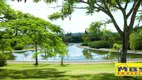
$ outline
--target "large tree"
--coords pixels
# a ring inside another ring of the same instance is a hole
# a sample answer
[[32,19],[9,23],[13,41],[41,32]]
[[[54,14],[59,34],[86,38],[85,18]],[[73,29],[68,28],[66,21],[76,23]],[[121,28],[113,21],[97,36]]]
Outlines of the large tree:
[[17,42],[18,39],[23,40],[23,42],[27,44],[31,44],[34,45],[35,51],[35,53],[33,57],[35,58],[35,64],[37,67],[38,63],[38,54],[39,54],[38,50],[38,46],[39,46],[43,49],[41,50],[45,49],[43,50],[47,50],[49,51],[45,53],[50,55],[50,54],[54,56],[56,54],[66,54],[60,49],[64,49],[64,51],[66,50],[65,46],[61,46],[63,45],[64,45],[64,44],[61,38],[57,36],[59,35],[58,34],[62,32],[62,29],[60,27],[50,23],[50,22],[44,20],[40,18],[35,17],[29,14],[25,14],[18,12],[19,16],[21,13],[21,16],[15,20],[11,20],[5,23],[6,24],[8,24],[9,30],[12,30],[13,31],[14,39],[15,37]]
[[[58,26],[51,23],[40,18],[34,16],[27,13],[23,13],[19,11],[15,11],[12,9],[7,5],[2,1],[4,0],[0,0],[0,35],[1,33],[0,37],[0,43],[4,43],[0,45],[0,49],[1,47],[3,52],[4,52],[5,48],[10,45],[10,43],[18,44],[22,42],[28,45],[29,44],[33,44],[35,47],[35,60],[36,58],[35,64],[38,65],[38,53],[39,53],[37,49],[38,45],[43,49],[45,49],[49,51],[45,53],[48,54],[52,54],[53,55],[57,54],[64,55],[66,54],[66,46],[63,42],[61,38],[59,36],[60,32],[61,34],[63,30]],[[10,40],[11,42],[9,42],[9,38]],[[10,34],[5,34],[8,33]]]

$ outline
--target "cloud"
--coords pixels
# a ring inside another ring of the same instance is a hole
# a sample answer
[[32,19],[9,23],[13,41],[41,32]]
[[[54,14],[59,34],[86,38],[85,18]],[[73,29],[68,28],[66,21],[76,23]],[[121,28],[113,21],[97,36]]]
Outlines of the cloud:
[[[61,26],[61,28],[63,28],[65,32],[84,32],[87,27],[88,27],[91,22],[93,22],[103,20],[109,17],[105,14],[100,12],[101,13],[96,13],[91,16],[90,15],[86,15],[85,12],[87,10],[74,10],[76,11],[72,14],[72,18],[70,21],[67,17],[65,20],[58,19],[60,20],[54,21],[50,21],[53,23]],[[49,8],[49,7],[57,5],[55,4],[47,5],[46,3],[42,2],[37,3],[33,3],[32,0],[27,0],[27,2],[26,3],[22,2],[18,3],[17,1],[11,2],[12,1],[7,2],[13,9],[18,10],[19,10],[25,13],[29,13],[38,17],[40,17],[46,20],[50,20],[48,18],[48,15],[52,14],[52,13],[60,10],[60,8]],[[110,27],[110,24],[108,28],[114,31],[116,31],[116,30],[113,26],[112,24]],[[63,4],[61,2],[62,0],[60,2],[59,4]],[[119,19],[118,21],[120,21]]]

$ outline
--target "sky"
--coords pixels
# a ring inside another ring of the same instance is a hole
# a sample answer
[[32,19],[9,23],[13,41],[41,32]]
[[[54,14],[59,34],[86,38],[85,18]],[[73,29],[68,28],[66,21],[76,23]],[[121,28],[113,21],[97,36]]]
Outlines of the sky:
[[[97,13],[97,12],[92,15],[88,15],[84,12],[86,11],[82,9],[80,10],[81,9],[76,9],[72,15],[71,17],[71,21],[69,18],[67,18],[63,20],[60,19],[52,21],[48,19],[48,15],[49,15],[62,9],[58,8],[50,8],[56,6],[57,4],[59,5],[63,4],[60,2],[56,4],[52,4],[50,5],[43,2],[35,3],[32,2],[32,0],[27,0],[27,2],[26,3],[22,2],[19,2],[18,4],[17,0],[13,2],[12,2],[8,0],[7,2],[11,7],[12,8],[15,10],[19,10],[23,12],[24,13],[29,13],[33,15],[44,19],[51,22],[52,23],[60,26],[65,32],[65,33],[70,32],[74,33],[79,32],[84,32],[86,28],[89,28],[89,26],[92,22],[104,20],[109,19],[109,17],[105,14],[101,12]],[[122,14],[118,11],[114,12],[113,13],[115,18],[119,26],[121,26],[121,30],[122,29],[123,23],[123,19],[122,15],[119,14]],[[109,29],[114,32],[117,32],[114,26],[112,25],[114,24],[110,24],[105,28]]]

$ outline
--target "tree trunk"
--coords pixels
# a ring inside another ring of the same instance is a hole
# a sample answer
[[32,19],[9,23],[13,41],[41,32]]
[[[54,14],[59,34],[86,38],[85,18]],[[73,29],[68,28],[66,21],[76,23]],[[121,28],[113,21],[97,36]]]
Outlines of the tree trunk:
[[4,55],[4,48],[2,48],[2,52]]
[[63,62],[64,56],[61,56],[61,66],[63,66]]
[[37,48],[37,43],[35,43],[35,48],[36,58],[35,65],[38,66],[38,59]]
[[120,62],[122,63],[126,63],[127,61],[127,52],[129,44],[129,38],[130,34],[129,31],[124,31],[126,32],[123,32],[122,40],[123,42],[122,49],[122,53],[120,55]]

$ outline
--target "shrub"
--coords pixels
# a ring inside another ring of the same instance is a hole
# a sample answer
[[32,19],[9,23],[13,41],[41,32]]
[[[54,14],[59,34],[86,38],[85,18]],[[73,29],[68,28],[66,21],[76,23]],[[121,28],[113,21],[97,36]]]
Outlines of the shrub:
[[113,45],[114,44],[116,43],[117,44],[122,44],[122,41],[118,40],[119,41],[114,41]]
[[113,44],[116,44],[114,43],[118,44],[122,44],[122,41],[118,40],[119,41],[107,41],[109,45],[108,49],[109,48],[113,48]]
[[80,44],[82,45],[80,46],[88,46],[89,42],[84,42]]
[[18,45],[14,46],[14,50],[21,50],[26,46],[23,44],[16,44]]
[[109,45],[107,41],[93,41],[95,42],[90,42],[89,45],[89,47],[94,48],[109,48]]
[[122,46],[121,44],[114,43],[113,45],[113,49],[118,50],[119,50],[123,47]]
[[7,65],[6,64],[7,56],[5,54],[1,53],[0,54],[0,67]]
[[142,42],[141,42],[138,47],[138,50],[142,50]]
[[142,30],[141,32],[137,33],[139,32],[135,32],[130,35],[130,48],[133,50],[142,50]]

